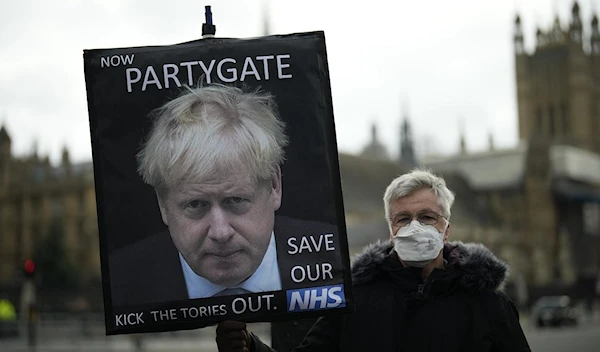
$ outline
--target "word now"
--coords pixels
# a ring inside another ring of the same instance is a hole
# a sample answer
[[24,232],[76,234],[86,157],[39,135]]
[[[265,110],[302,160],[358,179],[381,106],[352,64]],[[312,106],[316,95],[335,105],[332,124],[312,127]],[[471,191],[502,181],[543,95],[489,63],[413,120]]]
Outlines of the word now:
[[290,290],[286,291],[288,312],[337,308],[345,307],[345,298],[343,285],[334,285],[332,286],[327,286],[317,287],[306,289]]
[[101,66],[102,68],[106,67],[110,67],[112,66],[114,67],[122,65],[132,64],[134,59],[134,54],[130,54],[132,55],[115,55],[108,57],[101,57]]

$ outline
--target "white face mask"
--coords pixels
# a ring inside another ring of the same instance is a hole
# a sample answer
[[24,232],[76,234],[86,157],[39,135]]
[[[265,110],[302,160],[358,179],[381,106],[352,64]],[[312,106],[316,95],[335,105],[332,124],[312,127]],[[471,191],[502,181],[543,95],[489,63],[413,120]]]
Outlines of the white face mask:
[[410,224],[399,229],[393,238],[394,242],[394,249],[399,256],[407,265],[415,267],[424,267],[432,261],[438,256],[444,245],[443,239],[445,231],[448,225],[446,225],[441,233],[432,225],[423,225],[415,219]]

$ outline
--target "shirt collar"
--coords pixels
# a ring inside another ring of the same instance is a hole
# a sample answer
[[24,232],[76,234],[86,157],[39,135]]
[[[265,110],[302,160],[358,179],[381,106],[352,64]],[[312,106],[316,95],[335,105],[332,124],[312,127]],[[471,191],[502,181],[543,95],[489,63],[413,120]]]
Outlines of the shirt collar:
[[[261,263],[255,272],[247,279],[238,286],[238,287],[254,293],[259,292],[274,291],[281,290],[281,281],[277,261],[277,257],[274,232],[272,232],[269,244],[266,252]],[[191,268],[179,252],[179,257],[187,287],[189,299],[211,297],[229,287],[227,287],[215,284],[204,278],[196,274]]]

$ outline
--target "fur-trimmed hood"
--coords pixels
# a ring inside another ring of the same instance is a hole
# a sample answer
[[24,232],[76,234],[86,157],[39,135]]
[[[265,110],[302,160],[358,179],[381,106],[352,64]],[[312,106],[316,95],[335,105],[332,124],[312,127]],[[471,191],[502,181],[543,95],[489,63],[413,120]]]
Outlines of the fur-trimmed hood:
[[[497,292],[503,290],[509,273],[509,265],[498,258],[487,248],[481,244],[457,242],[446,242],[443,251],[443,256],[446,261],[446,269],[459,273],[459,285],[469,291],[480,292]],[[352,276],[355,286],[375,279],[382,270],[383,263],[393,250],[391,241],[380,241],[367,246],[360,254],[353,258],[352,267]]]

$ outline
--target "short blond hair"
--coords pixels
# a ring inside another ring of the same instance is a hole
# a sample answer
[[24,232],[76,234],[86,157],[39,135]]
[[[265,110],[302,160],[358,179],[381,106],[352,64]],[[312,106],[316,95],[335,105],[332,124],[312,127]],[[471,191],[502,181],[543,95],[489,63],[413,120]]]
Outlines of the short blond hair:
[[240,88],[216,84],[202,87],[190,88],[177,98],[168,102],[153,112],[154,121],[150,132],[137,155],[138,171],[144,181],[158,189],[169,188],[180,182],[206,180],[234,170],[254,177],[258,180],[268,179],[284,161],[284,147],[289,143],[284,131],[286,125],[280,119],[273,95],[259,90],[249,91]]

